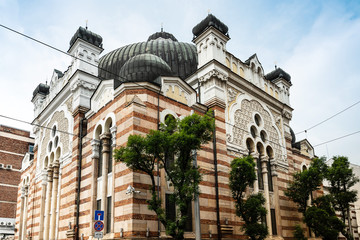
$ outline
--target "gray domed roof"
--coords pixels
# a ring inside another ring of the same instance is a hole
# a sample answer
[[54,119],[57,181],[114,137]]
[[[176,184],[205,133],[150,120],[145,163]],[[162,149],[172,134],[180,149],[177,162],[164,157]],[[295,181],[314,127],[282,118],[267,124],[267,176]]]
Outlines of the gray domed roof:
[[264,76],[265,78],[266,79],[272,81],[278,78],[282,78],[286,80],[287,82],[291,83],[291,76],[286,72],[282,69],[280,68],[276,68],[275,70],[269,73]]
[[122,82],[131,81],[127,79],[120,79],[119,75],[122,67],[129,59],[135,56],[146,53],[154,55],[162,59],[171,68],[171,76],[176,76],[184,79],[194,73],[197,69],[198,64],[196,47],[195,44],[179,42],[170,34],[164,32],[159,34],[156,33],[150,36],[148,41],[131,44],[112,51],[101,57],[99,63],[99,77],[105,79],[115,79],[114,88],[118,87]]
[[171,75],[171,69],[167,63],[159,57],[155,55],[146,53],[144,54],[140,54],[133,57],[128,60],[122,67],[119,74],[121,78],[123,78],[129,81],[147,81],[152,82],[158,77],[162,75],[167,75],[167,76]]
[[150,36],[149,37],[147,41],[154,40],[159,39],[157,38],[170,39],[177,42],[178,40],[170,33],[166,33],[168,32],[160,31],[162,32],[157,32],[153,34]]
[[72,46],[76,41],[79,38],[98,47],[102,48],[102,38],[101,36],[90,31],[86,28],[84,28],[80,26],[78,30],[75,33],[70,41],[70,49]]
[[45,95],[45,96],[49,94],[49,92],[50,86],[46,84],[40,83],[33,92],[33,98],[38,94]]
[[212,14],[208,14],[208,16],[204,19],[191,30],[196,38],[198,36],[208,28],[212,26],[221,32],[225,35],[228,36],[228,28],[226,25],[213,15]]

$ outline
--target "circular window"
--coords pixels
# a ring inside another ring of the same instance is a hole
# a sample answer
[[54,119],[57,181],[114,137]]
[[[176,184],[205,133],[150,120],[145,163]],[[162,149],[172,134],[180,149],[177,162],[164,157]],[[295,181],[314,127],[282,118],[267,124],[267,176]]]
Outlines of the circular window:
[[53,126],[52,131],[52,137],[54,137],[56,133],[57,129],[56,126]]
[[250,131],[251,134],[253,138],[256,138],[257,132],[257,130],[255,126],[251,126]]
[[263,129],[260,133],[260,137],[263,142],[266,142],[267,138],[267,135],[265,131]]
[[52,148],[52,142],[53,141],[49,142],[48,149],[49,152],[51,152]]
[[54,141],[54,143],[55,149],[58,145],[59,138],[57,135]]
[[259,114],[255,114],[254,119],[257,126],[260,126],[262,121],[261,122],[261,118]]

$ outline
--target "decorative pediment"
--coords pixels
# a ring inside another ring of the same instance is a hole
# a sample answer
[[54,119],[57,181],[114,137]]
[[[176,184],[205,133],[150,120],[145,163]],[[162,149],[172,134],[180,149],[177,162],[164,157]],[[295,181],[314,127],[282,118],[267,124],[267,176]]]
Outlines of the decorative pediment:
[[111,80],[103,80],[100,85],[94,94],[91,100],[91,107],[92,111],[96,112],[103,107],[109,102],[113,100],[114,98],[114,94],[113,81]]
[[[256,53],[255,53],[246,60],[245,63],[247,65],[256,72],[262,75],[263,77],[264,73],[264,70],[261,63],[260,62],[258,58]],[[260,72],[259,70],[260,68]]]
[[314,149],[310,143],[307,139],[306,139],[299,141],[300,145],[300,150],[302,154],[311,158],[314,157]]
[[162,78],[162,91],[164,95],[177,101],[185,104],[189,106],[191,106],[196,103],[196,94],[195,90],[186,83],[179,78],[171,78],[165,77],[167,78]]

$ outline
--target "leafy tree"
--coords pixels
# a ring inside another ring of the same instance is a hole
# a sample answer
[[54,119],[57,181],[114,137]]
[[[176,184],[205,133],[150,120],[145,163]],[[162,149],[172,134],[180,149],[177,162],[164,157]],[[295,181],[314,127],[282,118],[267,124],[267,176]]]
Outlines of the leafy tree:
[[298,205],[298,211],[304,214],[307,208],[307,203],[313,191],[318,190],[322,184],[327,167],[325,163],[325,158],[315,158],[308,169],[301,172],[296,172],[293,176],[293,181],[289,185],[286,191],[285,190],[285,195]]
[[244,224],[242,227],[246,234],[253,240],[261,240],[265,238],[268,234],[268,230],[265,224],[261,223],[263,219],[265,219],[267,211],[263,206],[265,203],[265,199],[261,193],[251,195],[245,200],[246,189],[253,184],[256,179],[255,168],[255,163],[251,155],[243,158],[236,158],[231,162],[230,183],[229,185],[232,192],[232,195],[235,200],[236,208],[236,214],[244,220]]
[[[166,119],[165,124],[161,125],[159,130],[152,130],[146,136],[134,135],[129,136],[126,147],[121,147],[114,151],[114,158],[119,161],[124,162],[130,169],[142,172],[146,174],[150,177],[152,183],[151,188],[152,198],[148,201],[149,209],[155,211],[159,219],[166,229],[167,234],[171,235],[175,239],[184,239],[184,230],[186,226],[189,203],[193,200],[194,196],[199,193],[199,189],[198,185],[201,180],[201,176],[198,170],[193,164],[193,153],[201,148],[201,145],[206,143],[211,140],[214,127],[214,120],[211,116],[212,112],[208,112],[206,115],[202,116],[195,114],[188,116],[181,120],[177,120],[170,115]],[[165,211],[161,206],[161,199],[157,197],[155,177],[155,165],[160,162],[159,166],[165,170],[167,179],[174,190],[172,200],[176,206],[176,219],[171,219],[166,215]]]
[[307,239],[304,234],[304,232],[302,228],[298,223],[296,226],[295,224],[294,237],[297,240],[307,240]]
[[336,211],[339,211],[343,223],[348,222],[348,231],[342,234],[348,239],[352,239],[351,227],[350,204],[357,200],[357,191],[349,189],[356,184],[359,180],[354,174],[351,168],[347,157],[341,156],[333,157],[333,162],[331,166],[327,172],[327,178],[330,184],[329,191],[333,198],[333,205]]
[[[357,192],[349,189],[359,181],[354,175],[346,157],[333,157],[334,161],[331,167],[327,167],[324,159],[314,159],[308,170],[298,172],[293,175],[293,182],[290,183],[285,193],[288,197],[298,205],[298,210],[303,213],[304,221],[317,235],[329,240],[337,238],[340,231],[348,240],[353,239],[350,229],[346,230],[345,221],[349,218],[350,204],[356,201]],[[322,196],[312,200],[309,207],[307,203],[313,191],[318,190],[325,178],[330,182],[329,195]],[[341,220],[336,216],[336,211],[340,212]]]
[[343,232],[345,227],[344,223],[337,217],[334,209],[331,203],[333,198],[329,195],[325,195],[317,198],[313,203],[313,206],[311,206],[305,211],[304,218],[305,223],[313,230],[316,236],[322,236],[324,240],[335,240],[338,238],[339,232]]

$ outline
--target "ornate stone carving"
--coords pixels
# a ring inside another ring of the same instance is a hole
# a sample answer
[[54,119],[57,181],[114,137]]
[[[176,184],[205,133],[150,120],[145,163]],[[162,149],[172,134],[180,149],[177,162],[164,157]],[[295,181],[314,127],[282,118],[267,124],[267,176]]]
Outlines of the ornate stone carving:
[[99,150],[100,142],[99,140],[93,139],[91,142],[92,149],[92,153],[91,157],[94,158],[99,158],[100,154]]
[[199,78],[199,82],[202,83],[207,81],[213,77],[215,77],[220,80],[225,81],[229,80],[228,79],[228,76],[227,76],[223,73],[215,69],[214,69],[210,71],[204,75],[200,77]]
[[292,113],[284,109],[282,112],[282,116],[290,120],[292,119]]
[[44,135],[43,141],[42,139],[41,144],[41,150],[40,161],[44,161],[47,151],[46,149],[50,140],[51,133],[51,129],[56,122],[57,122],[57,129],[60,130],[58,133],[60,141],[58,141],[62,144],[62,148],[61,150],[62,154],[67,154],[70,148],[69,145],[71,142],[69,137],[71,136],[66,132],[69,132],[69,122],[65,115],[64,111],[59,111],[61,112],[55,112],[52,118],[48,124],[46,125],[47,127],[43,133]]
[[71,91],[73,92],[75,91],[80,87],[87,89],[92,91],[96,89],[96,85],[85,81],[83,80],[79,80],[75,82],[71,87]]
[[73,97],[71,96],[65,103],[66,106],[68,111],[69,112],[70,112],[71,114],[72,110]]
[[245,99],[241,103],[240,109],[237,109],[234,114],[234,125],[232,128],[232,140],[231,137],[229,143],[235,144],[241,146],[246,143],[244,137],[250,133],[248,127],[251,122],[255,125],[253,117],[253,113],[256,112],[262,117],[264,130],[268,133],[268,143],[273,149],[276,159],[284,159],[280,156],[282,155],[281,146],[282,146],[279,140],[279,135],[274,126],[270,114],[262,106],[260,103],[254,100],[249,101]]
[[233,88],[229,87],[228,90],[228,103],[230,103],[234,101],[238,95],[242,93],[242,92],[239,91]]

